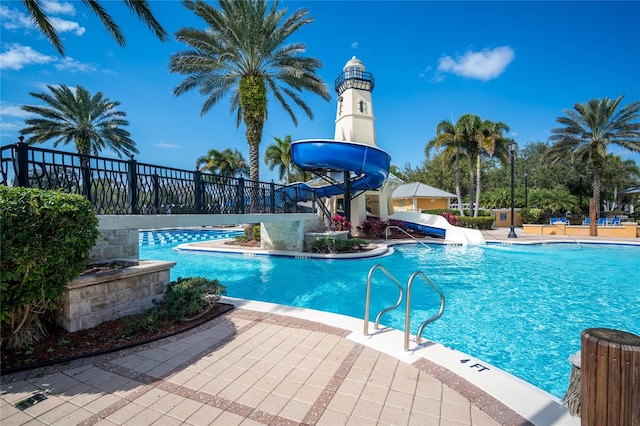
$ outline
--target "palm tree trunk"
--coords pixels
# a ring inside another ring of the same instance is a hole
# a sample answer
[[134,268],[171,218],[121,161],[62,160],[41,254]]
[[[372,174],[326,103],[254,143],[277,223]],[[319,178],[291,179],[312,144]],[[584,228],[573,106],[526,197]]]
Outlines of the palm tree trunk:
[[464,216],[464,211],[462,203],[461,191],[460,172],[460,161],[459,157],[460,153],[459,151],[459,147],[457,147],[456,154],[456,173],[455,178],[456,188],[456,192],[459,210],[461,216]]
[[594,171],[592,187],[593,193],[593,198],[595,202],[596,214],[599,218],[600,210],[601,192],[602,182],[601,184],[602,167],[595,166]]
[[480,154],[477,158],[476,175],[476,200],[475,204],[474,217],[478,217],[479,209],[480,198],[481,188],[481,157]]
[[474,174],[473,165],[474,161],[473,157],[470,163],[472,165],[471,166],[469,170],[469,206],[470,216],[474,215],[473,214],[474,206]]
[[265,118],[266,104],[266,87],[264,82],[261,78],[253,76],[244,77],[240,82],[240,101],[243,112],[243,119],[246,126],[246,136],[250,149],[249,153],[250,197],[250,206],[251,212],[257,212],[259,204],[259,192],[257,187],[259,179],[259,145],[261,141]]
[[83,155],[91,155],[91,145],[89,140],[85,138],[81,137],[76,137],[75,141],[76,147],[78,154]]

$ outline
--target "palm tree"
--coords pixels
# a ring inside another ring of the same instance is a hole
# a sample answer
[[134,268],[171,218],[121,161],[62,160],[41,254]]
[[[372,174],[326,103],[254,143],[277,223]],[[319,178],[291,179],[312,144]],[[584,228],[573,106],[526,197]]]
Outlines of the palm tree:
[[284,140],[274,136],[275,143],[268,146],[265,152],[264,160],[270,171],[277,167],[278,167],[279,180],[284,180],[287,185],[291,182],[292,169],[295,167],[292,162],[291,153],[291,135],[286,135]]
[[[266,0],[219,0],[220,10],[200,0],[185,0],[183,5],[205,21],[207,29],[182,28],[176,34],[177,40],[186,44],[190,49],[176,53],[171,57],[169,67],[171,72],[190,75],[172,90],[177,97],[196,88],[206,98],[201,110],[202,116],[229,94],[231,111],[236,113],[236,126],[243,121],[246,126],[246,136],[249,146],[250,180],[259,181],[259,147],[262,137],[263,125],[267,118],[267,95],[271,94],[290,116],[296,126],[297,120],[287,98],[289,98],[312,119],[312,111],[298,94],[304,91],[309,91],[329,100],[328,87],[315,72],[322,65],[317,59],[300,55],[306,50],[305,44],[288,42],[289,36],[312,21],[306,9],[299,9],[285,19],[286,9],[277,10],[278,2],[274,1],[268,10]],[[257,200],[257,192],[252,197],[252,207]]]
[[[64,56],[64,51],[63,44],[59,37],[58,33],[52,24],[51,20],[41,8],[41,2],[37,0],[22,0],[33,22],[53,45],[60,54]],[[147,0],[124,0],[125,5],[133,12],[155,33],[159,40],[166,41],[168,36],[166,32],[153,15]],[[120,46],[125,46],[126,41],[119,27],[106,11],[99,1],[93,0],[88,1],[83,1],[98,17],[109,32]]]
[[43,143],[55,138],[53,147],[57,147],[61,143],[65,145],[73,141],[79,154],[84,155],[99,155],[103,148],[112,149],[120,158],[122,154],[129,156],[139,152],[130,136],[129,132],[122,127],[130,124],[125,118],[126,113],[114,109],[121,104],[116,101],[111,101],[100,92],[92,96],[84,87],[78,86],[74,91],[65,85],[55,86],[47,85],[52,94],[30,92],[31,95],[45,102],[48,106],[41,106],[23,105],[20,109],[41,116],[37,118],[29,118],[25,120],[26,127],[19,132],[23,135],[33,134],[27,141],[28,144]]
[[[548,158],[553,164],[568,155],[572,160],[577,159],[590,163],[593,168],[593,175],[592,188],[595,211],[590,208],[590,216],[596,217],[600,210],[601,179],[609,145],[615,145],[634,152],[640,152],[640,101],[635,101],[618,110],[624,94],[615,99],[606,98],[600,99],[592,99],[587,102],[574,104],[575,111],[571,110],[564,110],[565,115],[556,119],[563,127],[551,129],[552,134],[549,139],[554,142],[548,152]],[[592,234],[596,231],[592,226]]]
[[481,125],[479,132],[476,132],[475,136],[477,144],[477,150],[473,150],[476,154],[476,195],[474,217],[478,217],[481,192],[481,160],[483,156],[491,157],[496,156],[505,166],[509,157],[508,145],[509,141],[503,137],[503,131],[510,131],[509,126],[501,122],[493,122],[489,120],[485,120]]
[[443,147],[453,156],[455,156],[455,181],[457,198],[460,215],[464,217],[464,211],[462,203],[460,176],[460,156],[464,154],[462,147],[462,134],[461,117],[456,123],[447,120],[443,120],[436,126],[436,138],[427,143],[425,147],[425,154],[428,159],[431,150]]
[[196,167],[201,171],[207,171],[211,173],[227,177],[234,177],[238,175],[244,175],[248,174],[248,167],[246,161],[241,153],[236,149],[232,150],[229,148],[224,149],[226,150],[220,151],[213,149],[209,150],[205,156],[199,157],[196,161]]

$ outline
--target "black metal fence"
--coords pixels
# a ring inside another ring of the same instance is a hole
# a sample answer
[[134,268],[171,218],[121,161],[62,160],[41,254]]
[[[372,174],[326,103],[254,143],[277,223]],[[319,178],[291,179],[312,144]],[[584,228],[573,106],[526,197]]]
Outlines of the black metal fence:
[[312,190],[302,194],[300,189],[292,191],[284,185],[209,174],[198,171],[190,171],[139,163],[134,159],[124,160],[92,156],[32,147],[22,142],[1,147],[0,185],[41,188],[49,190],[60,189],[69,193],[81,194],[90,200],[97,214],[224,214],[316,212],[317,200]]

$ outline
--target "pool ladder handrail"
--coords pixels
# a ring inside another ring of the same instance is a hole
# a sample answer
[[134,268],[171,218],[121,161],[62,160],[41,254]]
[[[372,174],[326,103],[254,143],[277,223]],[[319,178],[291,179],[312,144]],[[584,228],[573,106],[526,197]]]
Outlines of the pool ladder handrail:
[[[420,276],[440,297],[440,307],[438,313],[434,316],[422,322],[418,329],[416,337],[416,344],[421,345],[421,335],[425,326],[441,317],[445,308],[445,297],[441,290],[420,270],[413,272],[408,281],[407,288],[407,295],[405,311],[404,351],[409,351],[410,329],[411,293],[413,284],[416,277]],[[394,305],[384,308],[377,314],[374,324],[374,330],[379,330],[379,322],[383,314],[399,307],[404,297],[404,291],[400,283],[385,267],[380,264],[375,264],[368,273],[367,282],[364,321],[363,335],[368,336],[371,290],[371,283],[373,274],[378,268],[399,288],[399,297],[397,301]]]
[[[567,234],[566,231],[566,226],[562,229],[564,237],[568,237],[572,240],[577,244],[579,248],[582,248],[582,244],[576,239],[572,236]],[[556,223],[553,224],[555,228],[561,229],[556,222]]]
[[408,280],[407,289],[407,295],[405,315],[405,324],[404,347],[405,352],[409,350],[410,328],[411,317],[410,319],[411,304],[412,286],[416,277],[420,276],[440,297],[440,307],[438,313],[434,316],[422,322],[417,331],[416,336],[416,344],[421,345],[421,336],[425,326],[438,319],[442,316],[445,308],[445,297],[441,290],[421,271],[418,270],[413,273]]
[[426,248],[430,250],[432,249],[427,245],[413,236],[403,229],[401,227],[393,225],[390,225],[385,228],[385,239],[387,240],[389,239],[388,235],[388,231],[390,228],[394,228],[399,230]]
[[371,282],[374,271],[379,269],[399,288],[399,297],[396,304],[382,309],[377,315],[374,324],[374,330],[379,330],[379,322],[383,314],[399,307],[404,297],[404,291],[399,281],[381,264],[375,264],[370,270],[368,274],[367,281],[364,321],[364,326],[363,335],[368,336],[369,315],[370,309]]

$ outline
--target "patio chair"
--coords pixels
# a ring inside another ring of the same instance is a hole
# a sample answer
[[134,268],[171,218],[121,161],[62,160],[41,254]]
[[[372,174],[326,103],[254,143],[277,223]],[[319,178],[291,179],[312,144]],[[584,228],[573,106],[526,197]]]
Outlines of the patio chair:
[[590,217],[587,217],[583,220],[582,225],[585,226],[590,225],[591,221],[590,222]]
[[614,217],[611,221],[610,225],[617,226],[621,226],[621,218],[617,217]]
[[597,225],[604,226],[608,225],[607,224],[607,218],[605,217],[600,217],[598,220]]

